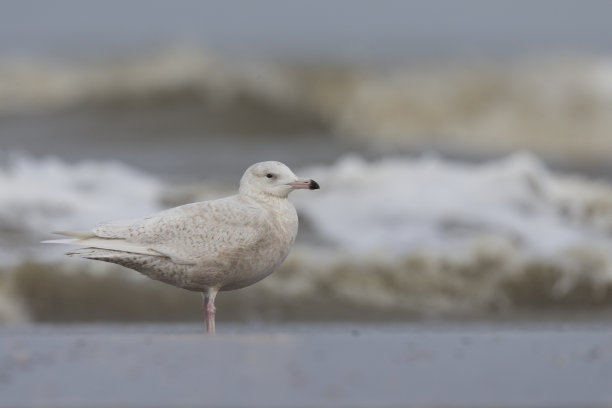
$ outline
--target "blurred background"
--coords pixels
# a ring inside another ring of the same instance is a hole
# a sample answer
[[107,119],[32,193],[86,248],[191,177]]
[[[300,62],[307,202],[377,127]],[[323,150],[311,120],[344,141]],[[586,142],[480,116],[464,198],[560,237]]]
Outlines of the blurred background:
[[218,296],[218,322],[345,321],[410,321],[426,319],[604,319],[612,309],[612,83],[612,3],[604,1],[360,1],[206,1],[184,0],[31,1],[3,0],[0,15],[0,322],[193,321],[200,319],[200,295],[143,278],[133,271],[98,262],[66,259],[63,247],[38,244],[54,230],[85,230],[104,220],[143,216],[170,206],[232,194],[244,169],[254,162],[279,159],[299,174],[319,181],[321,191],[292,193],[302,223],[294,251],[276,274],[249,288]]

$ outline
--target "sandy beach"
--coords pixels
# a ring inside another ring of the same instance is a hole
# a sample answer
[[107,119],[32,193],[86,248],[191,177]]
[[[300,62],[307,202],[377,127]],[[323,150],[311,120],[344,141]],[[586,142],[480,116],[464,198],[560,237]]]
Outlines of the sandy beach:
[[200,325],[74,325],[62,326],[40,325],[0,328],[0,407],[186,407],[204,406],[223,407],[431,407],[567,407],[612,406],[612,326],[595,324],[515,325],[479,324],[343,325],[253,326],[221,325],[217,337],[204,337]]

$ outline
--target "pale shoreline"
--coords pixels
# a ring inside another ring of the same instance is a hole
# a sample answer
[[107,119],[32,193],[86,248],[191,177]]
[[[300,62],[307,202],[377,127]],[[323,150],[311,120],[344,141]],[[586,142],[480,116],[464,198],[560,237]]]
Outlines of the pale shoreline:
[[219,325],[220,334],[214,338],[202,335],[200,324],[104,325],[41,325],[0,327],[0,407],[162,407],[220,406],[225,407],[263,406],[268,407],[393,407],[397,406],[498,407],[562,407],[612,406],[612,324],[593,324],[455,324],[412,324],[364,325],[342,324],[310,325]]

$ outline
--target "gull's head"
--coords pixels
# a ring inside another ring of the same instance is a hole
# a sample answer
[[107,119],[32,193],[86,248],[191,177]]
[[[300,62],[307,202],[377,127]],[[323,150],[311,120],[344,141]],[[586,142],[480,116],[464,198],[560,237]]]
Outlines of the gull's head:
[[300,179],[283,163],[275,161],[267,161],[254,164],[246,170],[240,182],[240,194],[261,194],[279,197],[287,197],[290,192],[296,189],[318,189],[319,185],[314,180],[308,179]]

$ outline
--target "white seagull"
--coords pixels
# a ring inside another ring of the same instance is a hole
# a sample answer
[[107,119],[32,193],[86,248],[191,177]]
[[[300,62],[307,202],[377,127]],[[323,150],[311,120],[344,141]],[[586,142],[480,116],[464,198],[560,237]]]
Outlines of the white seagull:
[[251,165],[240,180],[239,194],[220,199],[189,204],[169,209],[145,218],[106,222],[86,232],[56,232],[71,238],[46,241],[44,242],[87,246],[67,253],[68,255],[114,263],[133,269],[149,277],[184,289],[203,292],[203,312],[207,333],[215,334],[215,297],[218,292],[243,288],[259,281],[273,272],[286,258],[297,234],[298,220],[295,208],[286,198],[295,189],[319,189],[318,183],[310,179],[299,179],[284,163],[268,161]]

